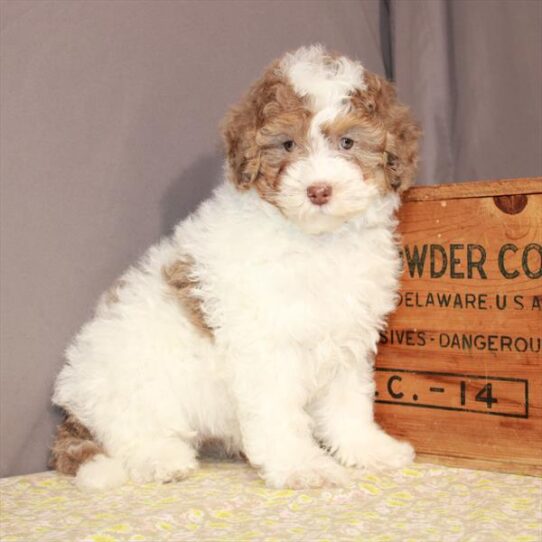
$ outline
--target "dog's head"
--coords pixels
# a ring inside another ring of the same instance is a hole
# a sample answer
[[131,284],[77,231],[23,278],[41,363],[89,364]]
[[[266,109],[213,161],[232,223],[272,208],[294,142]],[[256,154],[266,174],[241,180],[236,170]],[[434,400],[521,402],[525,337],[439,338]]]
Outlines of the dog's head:
[[348,220],[364,212],[381,197],[389,192],[405,190],[413,182],[418,156],[418,142],[420,131],[406,107],[398,103],[393,86],[382,78],[365,70],[361,64],[345,57],[327,53],[320,45],[298,49],[272,64],[252,87],[242,102],[229,111],[223,123],[223,132],[230,180],[241,190],[256,189],[263,199],[279,208],[284,215],[310,234],[332,231]]

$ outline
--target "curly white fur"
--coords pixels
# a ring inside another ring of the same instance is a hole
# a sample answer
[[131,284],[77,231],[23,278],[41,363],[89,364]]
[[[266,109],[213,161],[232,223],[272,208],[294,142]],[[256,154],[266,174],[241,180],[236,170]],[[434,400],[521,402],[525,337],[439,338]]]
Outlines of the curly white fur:
[[[67,351],[67,361],[57,380],[54,402],[75,415],[95,436],[106,452],[80,468],[77,478],[80,487],[107,488],[129,478],[136,481],[168,481],[182,478],[197,467],[197,446],[209,437],[225,440],[231,450],[242,450],[271,487],[302,487],[344,483],[343,467],[401,466],[413,459],[412,447],[388,437],[373,421],[373,356],[385,316],[394,308],[400,262],[394,232],[398,195],[382,195],[355,177],[352,168],[326,152],[292,168],[284,189],[284,200],[295,201],[305,189],[311,168],[322,167],[333,179],[336,210],[332,220],[322,219],[326,211],[315,209],[293,220],[253,191],[240,192],[226,180],[197,211],[178,225],[173,235],[150,249],[141,262],[124,275],[117,302],[107,307],[102,301],[95,318],[86,324]],[[199,333],[179,303],[169,293],[161,269],[186,254],[195,262],[192,272],[200,287],[195,292],[214,336],[210,338]],[[305,179],[301,192],[291,184],[299,175]],[[307,232],[310,221],[317,223],[318,236]],[[298,204],[300,214],[308,202]]]

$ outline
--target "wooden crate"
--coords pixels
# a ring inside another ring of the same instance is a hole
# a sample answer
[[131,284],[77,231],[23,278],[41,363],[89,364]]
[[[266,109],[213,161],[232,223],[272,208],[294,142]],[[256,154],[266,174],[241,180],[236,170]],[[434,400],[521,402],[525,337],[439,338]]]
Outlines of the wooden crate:
[[542,178],[479,182],[413,188],[406,193],[400,213],[404,268],[400,304],[382,338],[376,362],[377,397],[376,414],[378,420],[390,433],[408,440],[417,448],[418,460],[485,469],[542,475]]

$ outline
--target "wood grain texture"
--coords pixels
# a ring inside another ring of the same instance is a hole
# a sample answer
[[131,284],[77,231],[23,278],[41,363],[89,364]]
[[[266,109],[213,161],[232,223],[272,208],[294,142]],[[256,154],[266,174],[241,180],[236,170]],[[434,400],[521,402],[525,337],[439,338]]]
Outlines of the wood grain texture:
[[542,177],[534,177],[536,178],[495,180],[487,181],[473,181],[457,183],[427,186],[415,186],[406,191],[402,197],[404,202],[413,201],[422,201],[452,199],[477,198],[481,197],[522,194],[538,194],[542,193]]
[[[485,465],[489,468],[517,472],[542,473],[542,186],[540,178],[507,182],[472,183],[420,189],[417,197],[405,201],[400,213],[404,268],[400,305],[392,317],[381,342],[376,362],[377,399],[376,418],[391,433],[411,441],[422,456],[450,459],[457,465]],[[509,195],[525,194],[526,200],[516,199],[502,207],[494,198],[504,196],[505,186]]]
[[498,462],[487,460],[474,459],[465,457],[448,457],[429,454],[418,454],[416,458],[416,463],[427,463],[452,467],[473,469],[476,470],[485,470],[508,473],[512,472],[516,474],[527,475],[542,477],[542,467],[539,465],[533,465],[513,463]]

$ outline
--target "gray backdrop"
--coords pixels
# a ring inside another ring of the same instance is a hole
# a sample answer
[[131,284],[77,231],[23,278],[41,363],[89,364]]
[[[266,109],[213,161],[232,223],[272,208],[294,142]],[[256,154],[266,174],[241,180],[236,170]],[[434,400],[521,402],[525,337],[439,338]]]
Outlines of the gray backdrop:
[[44,470],[57,416],[50,406],[50,393],[67,343],[91,312],[95,299],[129,264],[205,197],[220,176],[221,160],[216,127],[227,106],[235,101],[267,63],[288,49],[318,41],[362,60],[368,69],[396,78],[400,95],[412,105],[426,132],[420,182],[447,182],[467,179],[530,176],[541,173],[542,4],[535,0],[478,0],[446,2],[438,0],[355,0],[153,1],[3,0],[1,6],[0,153],[1,254],[1,332],[0,475]]

